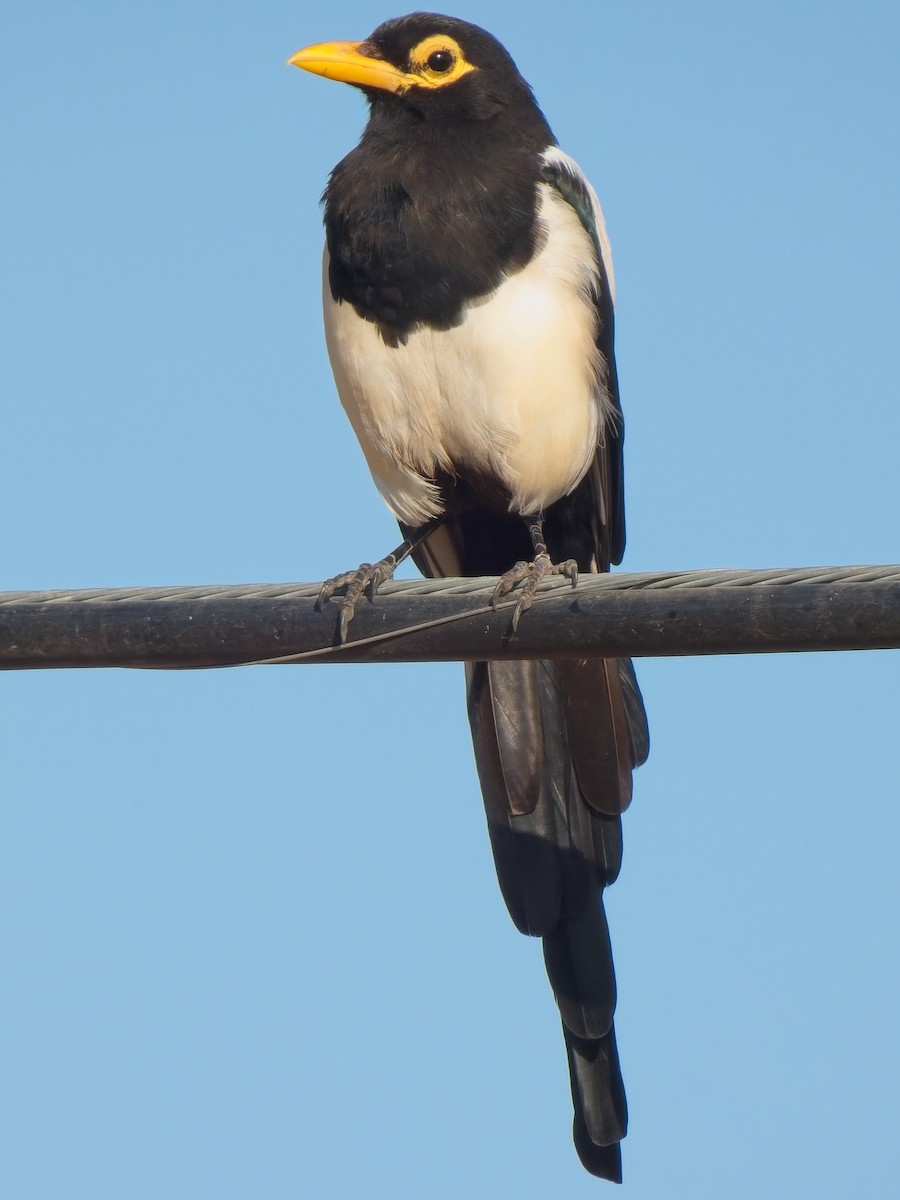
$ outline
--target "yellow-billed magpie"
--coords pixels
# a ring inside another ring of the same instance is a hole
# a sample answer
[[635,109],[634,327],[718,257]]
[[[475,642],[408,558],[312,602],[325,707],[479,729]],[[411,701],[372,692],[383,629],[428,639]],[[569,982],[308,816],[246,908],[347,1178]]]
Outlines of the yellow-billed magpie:
[[[547,572],[606,571],[624,552],[622,421],[613,351],[613,270],[603,217],[595,192],[575,162],[561,151],[526,82],[502,44],[479,27],[439,14],[416,13],[381,24],[364,42],[327,42],[298,51],[291,64],[360,87],[371,111],[359,145],[333,170],[324,195],[326,236],[324,296],[326,340],[338,391],[379,489],[408,539],[398,554],[330,581],[322,598],[347,585],[341,604],[341,637],[364,586],[374,590],[406,551],[428,576],[501,574],[498,596],[520,587],[515,623]],[[649,733],[631,662],[593,660],[476,662],[466,666],[470,723],[500,887],[517,928],[543,938],[546,966],[562,1018],[575,1113],[575,1144],[587,1170],[619,1181],[627,1114],[613,1028],[616,988],[601,889],[616,878],[621,860],[621,813],[630,801],[632,769],[646,759]]]

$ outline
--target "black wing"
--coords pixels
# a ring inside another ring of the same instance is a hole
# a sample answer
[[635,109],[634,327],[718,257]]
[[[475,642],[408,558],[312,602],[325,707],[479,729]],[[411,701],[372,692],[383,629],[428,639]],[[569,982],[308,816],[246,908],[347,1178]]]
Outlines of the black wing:
[[597,316],[596,341],[605,365],[605,377],[600,382],[605,394],[601,399],[608,417],[591,469],[571,495],[562,499],[548,510],[547,523],[563,528],[573,527],[582,539],[591,531],[595,564],[593,569],[603,571],[622,560],[625,544],[624,487],[623,464],[624,422],[619,394],[614,348],[614,284],[611,258],[602,212],[594,190],[575,162],[555,147],[544,155],[544,181],[556,190],[574,209],[593,242],[596,260],[593,295]]

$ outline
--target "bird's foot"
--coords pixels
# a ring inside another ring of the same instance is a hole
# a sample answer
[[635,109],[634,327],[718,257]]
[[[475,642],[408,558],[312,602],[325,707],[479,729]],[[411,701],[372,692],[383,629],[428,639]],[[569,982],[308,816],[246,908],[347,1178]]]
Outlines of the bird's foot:
[[392,578],[400,559],[395,552],[373,564],[364,562],[358,569],[345,572],[325,581],[320,590],[315,603],[315,609],[319,612],[335,593],[345,589],[339,600],[339,612],[337,626],[337,639],[340,645],[346,642],[350,623],[354,617],[358,603],[364,594],[374,601],[379,586]]
[[392,579],[397,566],[426,541],[428,537],[442,526],[446,520],[446,514],[442,513],[415,529],[410,530],[402,543],[391,553],[374,564],[364,563],[354,571],[346,571],[324,582],[315,601],[315,610],[320,611],[336,592],[346,589],[340,600],[336,637],[337,644],[344,644],[347,639],[348,629],[361,598],[365,593],[370,600],[374,600],[379,587],[385,582]]
[[520,561],[502,575],[497,584],[492,597],[492,606],[496,608],[499,601],[521,585],[521,594],[514,610],[511,622],[511,632],[516,633],[521,615],[531,607],[537,588],[546,576],[561,574],[571,580],[573,588],[578,582],[578,567],[576,562],[570,559],[559,563],[553,563],[549,554],[545,550],[537,553],[532,561]]

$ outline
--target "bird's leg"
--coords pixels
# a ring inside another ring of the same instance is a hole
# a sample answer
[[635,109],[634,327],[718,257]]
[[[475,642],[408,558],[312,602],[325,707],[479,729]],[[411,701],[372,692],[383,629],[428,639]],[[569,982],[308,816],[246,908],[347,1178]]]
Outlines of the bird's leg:
[[515,634],[521,616],[532,604],[537,588],[546,575],[562,574],[571,580],[573,587],[578,583],[578,564],[571,559],[558,563],[553,563],[544,540],[542,514],[538,513],[523,518],[527,524],[535,556],[531,562],[520,561],[501,576],[492,596],[492,605],[496,608],[499,601],[521,584],[521,594],[514,610],[511,623],[511,631]]
[[392,578],[397,567],[406,558],[432,533],[444,523],[446,516],[442,515],[424,524],[414,531],[392,552],[375,563],[363,563],[357,569],[344,572],[323,582],[315,603],[315,609],[320,612],[325,603],[338,591],[346,589],[341,597],[337,629],[337,638],[340,645],[347,640],[348,630],[361,597],[366,594],[370,600],[374,600],[379,587]]

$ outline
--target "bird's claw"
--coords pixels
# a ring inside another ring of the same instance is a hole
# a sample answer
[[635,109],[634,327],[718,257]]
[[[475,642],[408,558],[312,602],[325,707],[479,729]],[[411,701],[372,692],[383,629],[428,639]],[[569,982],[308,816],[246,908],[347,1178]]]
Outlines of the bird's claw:
[[563,575],[571,581],[573,588],[578,582],[578,566],[574,560],[565,560],[559,563],[553,563],[548,553],[538,553],[532,561],[520,561],[501,576],[495,588],[492,598],[492,607],[497,608],[499,602],[521,584],[521,594],[514,609],[511,621],[511,632],[516,633],[521,616],[532,606],[537,588],[547,575]]
[[360,599],[365,594],[370,600],[374,600],[380,585],[392,578],[398,562],[396,555],[391,554],[373,564],[364,562],[355,570],[344,572],[324,582],[315,601],[315,610],[322,611],[324,605],[341,589],[346,589],[341,597],[337,626],[337,639],[339,644],[344,644],[347,639],[349,627]]

